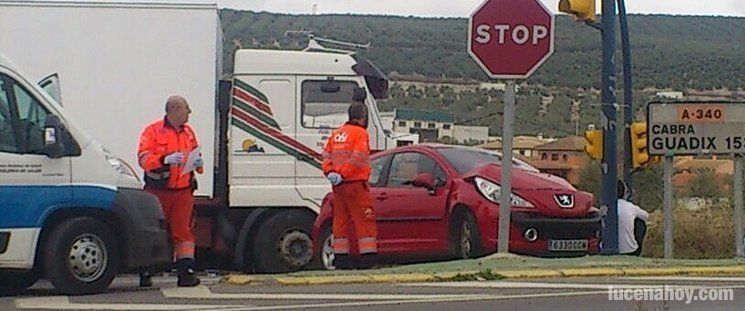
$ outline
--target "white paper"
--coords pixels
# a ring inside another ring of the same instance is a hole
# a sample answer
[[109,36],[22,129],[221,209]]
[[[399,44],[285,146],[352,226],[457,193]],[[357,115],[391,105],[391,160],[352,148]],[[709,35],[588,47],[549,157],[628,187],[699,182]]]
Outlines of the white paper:
[[187,174],[193,171],[197,168],[196,163],[195,163],[198,158],[200,158],[200,148],[198,145],[198,147],[191,151],[187,157],[187,161],[184,165],[182,172],[182,176]]

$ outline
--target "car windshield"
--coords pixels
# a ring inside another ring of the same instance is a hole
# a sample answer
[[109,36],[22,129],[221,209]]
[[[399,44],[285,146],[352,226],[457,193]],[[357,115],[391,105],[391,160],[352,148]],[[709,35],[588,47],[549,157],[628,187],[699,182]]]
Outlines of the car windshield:
[[[444,147],[435,149],[439,152],[449,161],[458,172],[462,174],[473,170],[484,165],[492,163],[501,165],[502,158],[501,154],[484,150],[466,148]],[[516,168],[528,171],[537,172],[539,171],[537,169],[522,161],[513,158],[513,164]]]

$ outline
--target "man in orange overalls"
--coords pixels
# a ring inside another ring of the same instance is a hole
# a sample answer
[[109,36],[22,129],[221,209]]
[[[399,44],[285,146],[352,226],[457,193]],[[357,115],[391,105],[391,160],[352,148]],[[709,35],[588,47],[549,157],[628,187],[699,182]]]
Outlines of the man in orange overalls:
[[[369,139],[367,131],[368,113],[366,106],[361,103],[353,103],[348,110],[349,121],[340,128],[333,132],[326,144],[324,151],[323,172],[333,187],[333,248],[335,255],[334,265],[339,268],[350,267],[356,263],[363,267],[373,266],[377,250],[377,230],[368,181],[371,170],[369,158]],[[353,252],[350,245],[352,237],[358,248]],[[351,255],[361,255],[357,258],[349,257]]]
[[[178,286],[189,287],[199,285],[200,281],[195,274],[194,268],[195,240],[191,225],[192,225],[194,202],[193,192],[196,188],[196,183],[194,171],[184,173],[184,169],[189,154],[199,146],[193,129],[187,123],[191,111],[186,100],[180,96],[170,96],[166,103],[166,116],[162,119],[154,122],[146,127],[141,135],[138,152],[139,165],[145,170],[145,190],[157,196],[162,206],[166,221],[174,248],[174,255],[178,272]],[[152,282],[149,274],[145,273],[141,275],[140,286],[151,286]],[[203,161],[201,157],[194,160],[197,172],[201,174],[203,170]]]

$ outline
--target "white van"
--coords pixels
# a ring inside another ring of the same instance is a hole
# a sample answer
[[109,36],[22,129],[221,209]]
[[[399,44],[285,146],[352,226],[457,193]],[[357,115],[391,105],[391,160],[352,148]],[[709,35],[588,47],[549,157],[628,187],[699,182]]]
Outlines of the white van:
[[[107,151],[73,121],[48,93],[37,85],[28,81],[14,69],[6,58],[0,56],[0,216],[0,292],[6,293],[25,289],[42,277],[48,278],[56,288],[67,294],[85,294],[105,291],[117,273],[138,270],[145,267],[169,262],[171,257],[161,209],[156,197],[144,192],[134,171],[129,166]],[[54,83],[46,80],[45,85],[54,90]]]

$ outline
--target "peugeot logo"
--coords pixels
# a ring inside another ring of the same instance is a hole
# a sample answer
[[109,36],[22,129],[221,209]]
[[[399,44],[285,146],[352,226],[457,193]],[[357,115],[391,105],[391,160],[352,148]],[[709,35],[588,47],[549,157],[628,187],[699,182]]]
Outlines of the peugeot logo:
[[569,194],[558,194],[554,195],[555,200],[560,207],[566,209],[570,209],[574,207],[574,199],[573,195]]

